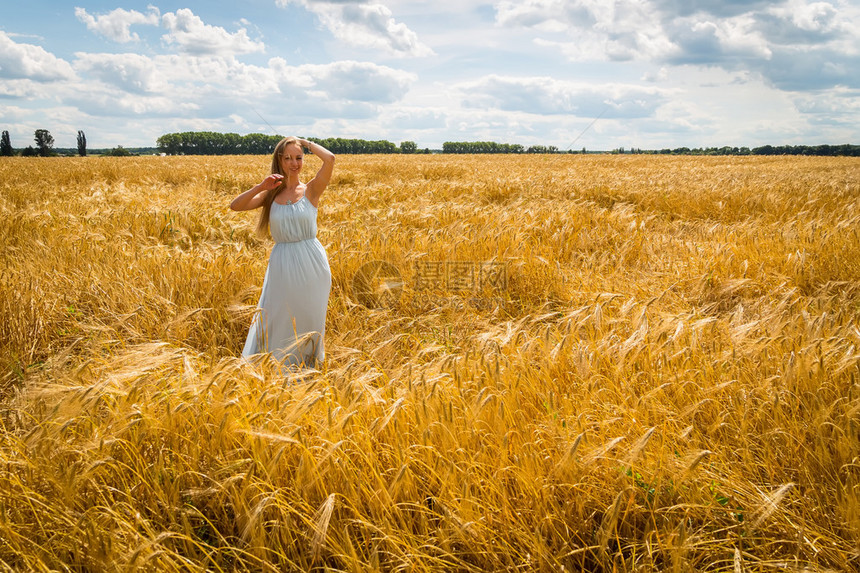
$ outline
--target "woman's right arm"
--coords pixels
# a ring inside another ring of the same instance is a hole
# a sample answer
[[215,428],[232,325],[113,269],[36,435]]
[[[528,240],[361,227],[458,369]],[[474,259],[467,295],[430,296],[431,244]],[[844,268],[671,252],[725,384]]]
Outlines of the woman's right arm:
[[268,191],[277,187],[282,183],[283,176],[278,174],[272,174],[265,178],[262,182],[234,198],[229,207],[235,211],[241,211],[252,210],[261,207],[264,203],[266,195]]

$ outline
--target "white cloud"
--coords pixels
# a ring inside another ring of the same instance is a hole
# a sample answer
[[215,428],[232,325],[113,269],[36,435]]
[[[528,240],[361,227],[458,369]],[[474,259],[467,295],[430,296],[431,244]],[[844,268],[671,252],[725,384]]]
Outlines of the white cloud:
[[15,122],[19,122],[25,119],[29,114],[29,110],[16,106],[0,105],[0,118],[4,123],[7,122],[11,123]]
[[[798,135],[808,130],[808,123],[787,94],[775,88],[760,75],[743,71],[730,72],[720,68],[687,65],[674,67],[667,81],[676,88],[677,95],[658,108],[653,117],[631,123],[633,140],[643,142],[635,145],[664,147],[755,146],[770,143],[793,143]],[[665,144],[670,137],[683,143]]]
[[536,27],[548,30],[562,30],[570,26],[586,27],[596,24],[597,20],[590,7],[583,2],[560,0],[535,0],[515,1],[505,0],[496,4],[496,20],[499,25],[506,26],[513,26]]
[[92,90],[85,94],[68,95],[64,101],[80,110],[93,116],[102,117],[161,117],[190,116],[200,112],[201,107],[198,103],[190,101],[182,101],[174,97],[150,94],[133,94],[114,89]]
[[766,8],[775,4],[774,0],[650,0],[654,8],[670,17],[686,17],[697,14],[709,15],[721,18],[738,16],[749,12]]
[[[160,23],[167,31],[161,38],[166,44],[177,47],[180,52],[196,55],[227,55],[263,52],[265,48],[263,43],[249,38],[246,28],[242,27],[236,33],[230,33],[222,27],[207,25],[189,9],[185,8],[161,16],[158,8],[150,5],[146,14],[133,10],[116,9],[106,14],[92,16],[83,8],[75,7],[75,16],[92,31],[119,43],[137,42],[141,39],[137,34],[131,32],[130,27],[137,24],[156,26]],[[246,25],[248,20],[240,19],[239,24]]]
[[847,55],[827,49],[792,46],[777,50],[768,65],[761,70],[762,75],[779,88],[791,91],[804,91],[843,87],[860,88],[860,76],[856,72],[860,67],[860,57]]
[[270,66],[275,73],[283,91],[288,92],[298,88],[315,97],[331,101],[341,100],[374,103],[389,103],[401,99],[417,79],[415,74],[368,62],[342,61],[325,64],[307,64],[295,67],[288,66],[283,58],[273,58],[270,62]]
[[76,68],[85,76],[86,90],[69,86],[65,99],[94,115],[125,116],[139,116],[150,115],[159,117],[184,116],[202,118],[218,118],[227,116],[240,108],[245,108],[247,102],[277,94],[279,90],[274,69],[241,63],[234,58],[174,54],[151,57],[134,54],[95,54],[77,53]]
[[174,54],[154,57],[155,66],[164,74],[165,79],[173,85],[194,85],[204,87],[211,92],[221,92],[238,96],[259,95],[278,91],[278,85],[274,71],[270,68],[243,63],[232,57],[189,56],[184,54]]
[[27,79],[13,79],[0,82],[0,98],[17,99],[21,100],[26,99],[32,99],[41,95],[44,91],[40,88],[40,84]]
[[62,80],[73,79],[75,74],[70,64],[48,52],[41,47],[31,44],[20,44],[15,42],[4,32],[0,30],[0,77],[8,79],[27,79],[39,82],[48,82]]
[[668,98],[670,91],[658,88],[615,83],[597,84],[559,80],[549,77],[517,77],[490,75],[459,86],[465,106],[477,108],[494,108],[507,111],[519,111],[541,115],[571,115],[579,117],[595,117],[607,112],[610,117],[634,118],[649,117]]
[[162,38],[166,44],[176,46],[180,52],[195,55],[227,55],[263,52],[265,48],[262,42],[254,41],[249,38],[246,30],[242,28],[234,33],[230,33],[223,28],[206,24],[189,9],[180,9],[173,13],[166,13],[162,18],[162,24],[168,31]]
[[150,5],[146,14],[133,10],[126,10],[118,8],[106,14],[94,16],[89,14],[84,8],[75,7],[75,16],[91,31],[119,43],[136,42],[140,40],[138,34],[130,32],[130,26],[138,24],[155,26],[159,25],[159,9]]
[[766,64],[755,68],[774,85],[783,89],[800,91],[817,90],[839,86],[860,87],[860,77],[856,72],[860,67],[860,4],[843,2],[810,2],[803,0],[791,0],[755,14],[755,23],[758,31],[768,42],[773,55]]
[[758,25],[765,35],[773,42],[786,45],[805,43],[822,43],[845,34],[854,35],[860,22],[854,22],[854,30],[851,29],[851,18],[845,18],[835,6],[826,2],[810,2],[799,0],[794,0],[785,4],[774,6],[761,12],[758,17]]
[[417,34],[405,24],[396,20],[391,10],[386,6],[379,3],[358,1],[337,2],[314,0],[278,0],[278,4],[284,7],[295,2],[316,15],[322,24],[337,38],[355,46],[380,49],[397,56],[433,56],[433,50],[419,40]]
[[843,88],[837,88],[826,94],[802,94],[796,97],[794,101],[796,107],[803,113],[814,114],[826,118],[842,120],[846,118],[854,118],[860,115],[860,91]]
[[114,85],[128,92],[137,93],[152,93],[166,90],[168,86],[163,75],[152,59],[146,56],[131,53],[115,54],[76,53],[75,67],[81,72],[90,74],[106,83]]
[[[769,53],[766,43],[756,32],[754,19],[743,13],[732,16],[715,16],[710,9],[713,3],[697,2],[673,3],[671,11],[659,1],[618,0],[613,2],[590,0],[527,0],[523,3],[505,0],[497,5],[497,24],[509,27],[526,26],[566,35],[568,39],[537,38],[535,43],[560,50],[569,58],[576,61],[591,60],[657,60],[677,63],[714,62],[733,57],[767,57]],[[736,3],[730,12],[739,11],[741,4]]]
[[554,40],[538,37],[537,42],[560,49],[573,60],[603,59],[618,61],[653,58],[665,52],[672,47],[660,25],[660,15],[646,2],[634,0],[618,0],[611,2],[596,0],[527,0],[521,3],[505,0],[496,4],[496,24],[509,28],[528,27],[551,34],[561,34],[567,36],[568,40]]
[[439,107],[434,108],[399,106],[388,110],[383,119],[384,123],[391,129],[396,132],[396,130],[415,130],[438,129],[445,126],[447,114],[447,109]]
[[859,86],[860,77],[851,70],[860,69],[860,6],[845,0],[822,1],[786,0],[775,2],[736,0],[717,2],[706,0],[619,0],[612,2],[593,0],[504,0],[496,3],[496,24],[510,30],[532,29],[541,33],[533,39],[535,45],[563,55],[575,62],[602,61],[629,61],[676,65],[691,64],[757,72],[777,86],[794,90],[817,89],[841,85]]
[[767,60],[773,55],[767,41],[757,30],[755,19],[748,15],[719,19],[705,19],[698,17],[675,19],[670,26],[669,37],[675,47],[663,57],[666,61],[677,64],[690,63],[700,63],[704,64],[721,63],[731,68],[736,66],[739,61],[752,60]]
[[838,14],[837,10],[830,4],[825,2],[816,2],[806,5],[801,5],[798,10],[793,10],[791,14],[792,21],[799,29],[820,34],[826,34],[837,29],[839,27],[837,22]]
[[78,52],[75,64],[82,77],[81,83],[69,82],[57,88],[56,96],[90,114],[117,117],[151,116],[160,117],[185,116],[217,120],[239,113],[255,120],[255,111],[269,118],[288,117],[300,123],[328,117],[363,119],[378,117],[382,106],[400,100],[418,78],[414,74],[368,62],[347,61],[289,66],[282,57],[272,58],[265,67],[243,63],[232,57],[195,56],[176,54],[150,57],[138,54],[91,54]]

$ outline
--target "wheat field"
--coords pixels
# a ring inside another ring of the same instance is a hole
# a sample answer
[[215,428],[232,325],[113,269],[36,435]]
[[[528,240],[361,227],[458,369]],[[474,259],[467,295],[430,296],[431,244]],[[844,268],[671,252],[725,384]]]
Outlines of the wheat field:
[[[0,174],[0,571],[845,571],[860,568],[860,161],[845,158],[609,156],[431,156],[340,156],[319,212],[319,237],[328,252],[333,281],[327,321],[326,363],[297,377],[266,358],[250,363],[238,359],[261,288],[271,242],[253,235],[256,213],[231,213],[228,201],[266,175],[268,157],[2,158]],[[364,268],[386,270],[367,279]],[[318,166],[309,156],[306,177]]]

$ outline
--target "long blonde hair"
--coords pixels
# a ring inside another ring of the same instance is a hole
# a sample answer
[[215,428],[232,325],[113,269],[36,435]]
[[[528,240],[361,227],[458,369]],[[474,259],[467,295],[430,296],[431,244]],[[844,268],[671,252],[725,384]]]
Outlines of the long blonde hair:
[[[283,189],[286,184],[286,176],[282,181],[280,185],[268,191],[260,215],[256,229],[256,233],[262,237],[267,237],[269,230],[269,223],[272,203],[279,192]],[[288,136],[279,141],[275,148],[272,156],[271,169],[270,174],[275,174],[286,175],[282,172],[280,159],[283,154],[286,147],[291,144],[295,144],[301,148],[297,137],[292,136]]]

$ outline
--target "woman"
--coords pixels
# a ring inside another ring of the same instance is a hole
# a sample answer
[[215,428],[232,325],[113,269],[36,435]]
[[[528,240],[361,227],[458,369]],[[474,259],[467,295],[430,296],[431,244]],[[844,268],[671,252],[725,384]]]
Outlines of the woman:
[[[335,156],[321,145],[300,138],[286,137],[277,144],[272,159],[271,174],[258,184],[235,198],[230,205],[231,210],[242,211],[262,208],[257,228],[258,233],[265,234],[268,229],[276,243],[271,253],[256,314],[254,318],[242,354],[243,358],[270,351],[279,362],[300,367],[314,367],[325,358],[324,340],[326,311],[331,285],[331,274],[325,250],[317,238],[317,211],[320,199],[332,176]],[[303,162],[303,147],[321,159],[323,164],[314,178],[305,184],[300,179]]]

